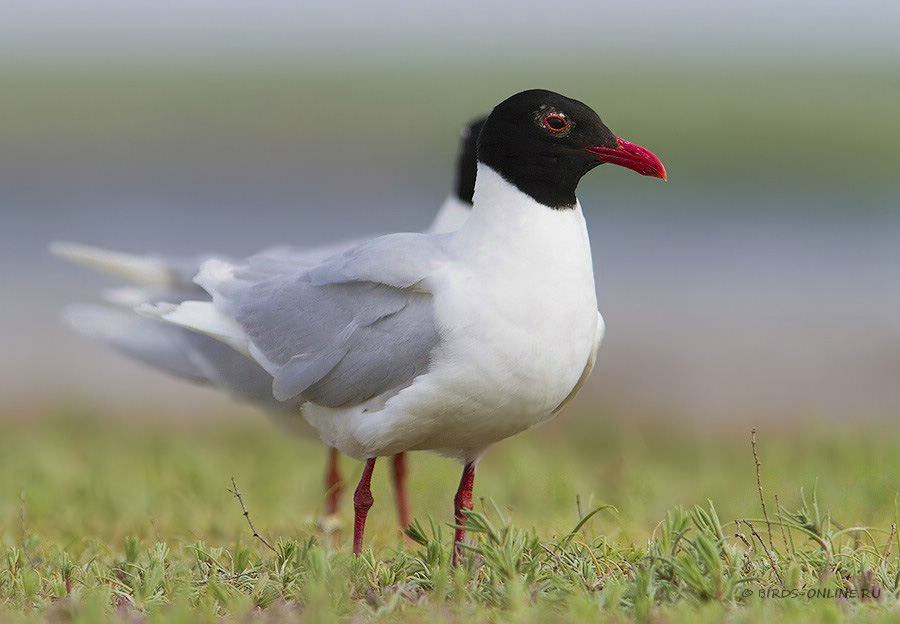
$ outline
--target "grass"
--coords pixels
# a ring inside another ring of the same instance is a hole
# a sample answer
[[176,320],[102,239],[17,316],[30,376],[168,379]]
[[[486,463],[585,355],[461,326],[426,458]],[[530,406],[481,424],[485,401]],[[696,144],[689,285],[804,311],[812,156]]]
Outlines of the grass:
[[[320,523],[324,453],[316,443],[286,437],[259,417],[244,415],[179,423],[102,418],[87,410],[66,410],[31,420],[5,418],[0,439],[0,621],[98,622],[337,621],[446,622],[555,621],[752,622],[767,619],[782,621],[896,621],[900,613],[900,538],[896,534],[900,436],[890,429],[854,426],[760,426],[758,455],[769,523],[763,516],[748,432],[708,426],[627,421],[620,415],[583,407],[552,424],[491,449],[476,476],[476,508],[467,521],[472,539],[460,569],[449,568],[450,506],[460,467],[429,454],[412,455],[410,479],[415,522],[406,538],[397,529],[384,465],[377,465],[365,556],[357,560],[349,554],[350,510],[345,499],[340,519]],[[274,553],[254,537],[229,490],[234,476],[257,529],[274,546]],[[359,477],[359,464],[343,461],[348,482]]]

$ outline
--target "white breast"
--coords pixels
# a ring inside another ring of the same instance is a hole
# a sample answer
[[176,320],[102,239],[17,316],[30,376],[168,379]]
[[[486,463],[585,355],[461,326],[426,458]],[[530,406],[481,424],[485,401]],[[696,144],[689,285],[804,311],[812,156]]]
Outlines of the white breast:
[[580,206],[558,210],[539,204],[480,164],[471,220],[452,237],[451,248],[456,259],[426,284],[434,292],[436,321],[443,339],[433,355],[430,370],[381,406],[377,400],[353,416],[325,424],[325,418],[311,417],[333,434],[322,433],[343,451],[359,456],[383,455],[411,449],[434,449],[464,458],[476,455],[491,444],[548,419],[574,388],[589,361],[597,332],[598,318],[589,242]]

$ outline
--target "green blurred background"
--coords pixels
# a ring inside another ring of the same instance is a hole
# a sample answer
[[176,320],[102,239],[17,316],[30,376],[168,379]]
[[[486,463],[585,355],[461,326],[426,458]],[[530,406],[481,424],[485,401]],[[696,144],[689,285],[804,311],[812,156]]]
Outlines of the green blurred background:
[[599,406],[614,418],[684,420],[740,426],[759,422],[865,420],[896,425],[900,399],[900,15],[893,2],[758,2],[725,6],[710,0],[675,4],[582,2],[528,6],[509,1],[336,6],[327,2],[134,2],[48,0],[0,6],[0,275],[4,304],[0,310],[0,410],[9,418],[29,417],[74,402],[120,417],[155,409],[161,418],[194,418],[234,409],[226,399],[133,364],[65,330],[56,316],[66,302],[92,300],[108,281],[48,257],[46,243],[62,238],[132,251],[249,253],[273,243],[314,244],[348,236],[424,228],[449,187],[458,127],[517,90],[539,87],[557,90],[592,104],[615,132],[658,153],[671,175],[667,185],[604,167],[586,178],[580,190],[594,244],[599,302],[609,329],[593,376],[579,406]]

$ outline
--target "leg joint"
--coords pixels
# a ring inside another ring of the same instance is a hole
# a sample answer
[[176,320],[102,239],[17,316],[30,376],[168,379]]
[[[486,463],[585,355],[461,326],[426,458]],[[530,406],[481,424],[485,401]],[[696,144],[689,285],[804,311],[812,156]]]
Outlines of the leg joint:
[[356,508],[369,508],[374,504],[374,499],[369,489],[361,490],[358,487],[354,494],[353,501]]

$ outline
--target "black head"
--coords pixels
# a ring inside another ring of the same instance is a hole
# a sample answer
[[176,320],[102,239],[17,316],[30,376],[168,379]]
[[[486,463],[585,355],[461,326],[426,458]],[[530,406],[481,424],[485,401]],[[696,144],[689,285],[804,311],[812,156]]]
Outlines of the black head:
[[493,169],[509,182],[539,202],[553,208],[573,207],[576,201],[575,190],[582,176],[598,165],[608,161],[648,175],[665,178],[665,171],[660,161],[648,151],[616,137],[593,110],[583,103],[546,90],[530,90],[516,94],[495,107],[484,124],[478,143],[478,160]]
[[482,117],[471,122],[461,130],[459,150],[457,158],[457,166],[455,191],[457,196],[462,202],[471,204],[473,196],[476,176],[477,164],[476,146],[478,137],[487,117]]

